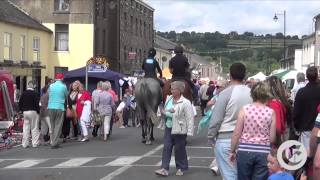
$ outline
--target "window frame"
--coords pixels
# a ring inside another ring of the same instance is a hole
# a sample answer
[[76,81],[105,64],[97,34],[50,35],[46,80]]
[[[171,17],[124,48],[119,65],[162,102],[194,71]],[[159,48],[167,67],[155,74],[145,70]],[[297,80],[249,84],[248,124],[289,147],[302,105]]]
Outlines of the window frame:
[[20,38],[20,60],[22,61],[26,61],[26,37],[25,35],[21,35]]
[[[69,13],[70,11],[70,0],[54,0],[54,11],[57,12],[64,12]],[[65,9],[63,9],[62,6],[63,4],[61,3],[65,3],[68,7]]]
[[[32,58],[34,62],[36,62],[40,61],[40,37],[36,36],[34,36],[33,39],[33,49],[32,47],[33,51],[33,58]],[[35,53],[36,55],[36,60],[35,57]]]
[[[12,60],[12,33],[6,32],[4,32],[4,37],[3,35],[4,39],[3,44],[4,45],[3,50],[4,51],[3,54],[3,59],[6,60]],[[8,57],[9,58],[5,57],[6,52],[5,54],[6,48],[8,48]],[[6,38],[9,37],[8,39]]]
[[[54,51],[69,51],[69,25],[67,24],[55,24],[55,38]],[[66,49],[63,49],[63,48],[59,46],[61,41],[61,43],[66,43]],[[60,40],[61,35],[62,35],[64,34],[66,35],[66,39],[61,38]],[[60,25],[60,30],[59,28]],[[64,26],[66,27],[63,27]]]

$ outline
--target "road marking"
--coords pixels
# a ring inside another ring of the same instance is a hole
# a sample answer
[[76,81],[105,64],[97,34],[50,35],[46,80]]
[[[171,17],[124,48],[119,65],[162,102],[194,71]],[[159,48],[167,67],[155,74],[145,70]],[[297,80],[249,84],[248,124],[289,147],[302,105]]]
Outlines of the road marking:
[[[116,170],[111,173],[110,173],[106,176],[100,179],[101,180],[110,180],[117,176],[121,174],[131,167],[133,166],[130,165],[126,165]],[[145,154],[136,159],[136,161],[137,161],[143,158],[151,155],[155,153],[163,147],[163,145],[160,145],[158,146]]]
[[71,159],[65,162],[59,164],[54,167],[77,167],[82,165],[94,159],[95,158],[74,158],[76,159]]
[[[175,161],[175,157],[173,156],[171,156],[171,158],[169,166],[171,166],[171,167],[176,165]],[[161,166],[162,162],[163,161],[161,161],[157,163],[157,166]],[[190,157],[187,157],[188,160],[190,160]]]
[[4,168],[7,168],[5,169],[16,168],[26,168],[34,166],[41,163],[45,161],[46,160],[41,159],[43,160],[25,160],[21,162],[13,164],[14,165],[10,165]]
[[193,149],[212,149],[212,147],[208,146],[186,146],[186,148]]
[[[45,158],[45,160],[64,160],[64,159],[66,160],[78,158],[91,158],[95,159],[102,158],[116,158],[120,156],[95,156],[97,157],[93,156],[94,157],[89,156],[91,157],[59,157],[49,158]],[[19,160],[23,161],[26,160],[30,160],[30,157],[29,159],[21,158],[7,158],[3,159],[0,159],[1,160]]]
[[140,156],[122,156],[124,157],[120,157],[111,162],[108,163],[104,166],[123,166],[130,165],[135,162],[139,160],[140,158]]

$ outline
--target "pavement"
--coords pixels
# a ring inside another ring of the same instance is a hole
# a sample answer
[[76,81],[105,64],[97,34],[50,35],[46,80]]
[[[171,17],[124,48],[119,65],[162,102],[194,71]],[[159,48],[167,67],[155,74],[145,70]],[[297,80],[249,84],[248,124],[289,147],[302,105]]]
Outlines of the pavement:
[[[163,131],[155,128],[155,140],[152,145],[146,145],[141,143],[141,129],[134,127],[126,128],[122,129],[115,127],[113,133],[110,139],[106,142],[102,141],[102,137],[95,138],[91,138],[89,142],[78,142],[74,140],[70,140],[62,144],[62,148],[52,149],[48,146],[41,146],[37,148],[30,148],[24,149],[20,146],[7,150],[0,151],[0,180],[96,180],[138,180],[143,179],[150,180],[163,178],[155,175],[154,171],[160,168],[161,160]],[[206,131],[201,134],[188,138],[187,151],[189,162],[189,170],[181,177],[175,176],[175,163],[173,157],[170,164],[170,175],[165,179],[182,179],[187,180],[202,179],[219,180],[223,178],[212,175],[209,166],[212,160],[213,152],[211,148],[207,144]],[[200,117],[196,120],[197,123]]]

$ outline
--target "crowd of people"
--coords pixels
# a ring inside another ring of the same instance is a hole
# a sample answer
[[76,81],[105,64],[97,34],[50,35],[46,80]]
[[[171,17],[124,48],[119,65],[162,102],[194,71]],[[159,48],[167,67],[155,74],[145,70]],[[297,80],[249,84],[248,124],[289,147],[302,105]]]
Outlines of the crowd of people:
[[[245,179],[268,179],[273,180],[298,178],[303,179],[310,175],[310,169],[314,166],[313,176],[320,174],[320,163],[316,161],[312,164],[313,159],[320,159],[320,148],[316,148],[319,142],[320,136],[318,132],[320,127],[320,115],[317,119],[320,108],[320,87],[318,77],[318,71],[316,67],[309,67],[306,72],[297,74],[297,84],[289,93],[279,77],[274,76],[268,77],[264,82],[245,81],[246,69],[242,63],[235,63],[231,65],[229,70],[230,80],[204,82],[195,80],[191,82],[188,76],[189,63],[183,54],[183,49],[179,47],[175,49],[177,55],[170,60],[170,68],[173,78],[169,81],[159,81],[162,87],[169,83],[171,88],[162,108],[158,108],[164,120],[164,144],[161,169],[154,172],[159,176],[168,176],[169,167],[172,151],[174,146],[177,175],[181,177],[188,168],[188,162],[186,148],[186,138],[193,135],[194,121],[194,109],[191,102],[196,105],[198,98],[203,118],[199,124],[198,133],[208,125],[208,138],[214,150],[214,158],[211,167],[212,173],[221,174],[224,180]],[[30,131],[32,138],[32,147],[37,147],[42,143],[50,143],[53,149],[60,147],[60,137],[64,142],[70,137],[86,143],[89,139],[88,127],[93,126],[92,137],[103,136],[103,140],[107,142],[112,130],[112,123],[120,116],[120,128],[129,127],[128,120],[131,113],[130,109],[135,109],[132,92],[132,88],[125,89],[124,97],[120,100],[108,81],[98,81],[97,88],[91,93],[86,91],[80,81],[76,81],[70,84],[68,89],[63,82],[63,74],[57,74],[54,82],[49,83],[42,89],[41,96],[34,90],[35,86],[32,81],[29,82],[27,90],[23,92],[18,103],[19,110],[23,112],[24,120],[22,146],[25,148],[29,146]],[[308,158],[305,166],[294,172],[290,172],[280,166],[276,156],[277,150],[282,143],[290,139],[300,141],[307,150]],[[157,78],[157,71],[162,72],[155,58],[156,51],[151,48],[142,66],[147,78]],[[183,95],[187,88],[193,89],[192,101]],[[133,120],[132,126],[140,122]]]
[[[120,103],[117,93],[112,89],[110,81],[99,81],[95,90],[91,93],[85,89],[83,84],[79,81],[72,82],[68,89],[63,80],[63,74],[57,73],[54,80],[49,80],[47,84],[41,89],[41,95],[36,92],[34,82],[29,80],[27,90],[22,93],[17,103],[17,110],[23,113],[24,122],[23,127],[22,147],[26,148],[30,146],[29,141],[31,134],[32,140],[32,147],[37,147],[40,145],[51,145],[52,149],[61,147],[60,144],[65,142],[69,139],[85,142],[89,140],[89,127],[92,127],[92,136],[96,137],[100,135],[103,136],[103,140],[107,141],[112,131],[113,122],[119,119],[119,128],[129,127],[128,121],[133,108],[132,105],[134,99],[131,87],[125,89],[124,96]],[[135,125],[136,121],[131,123]]]
[[[297,73],[297,80],[298,84],[290,91],[285,87],[280,78],[274,76],[268,77],[264,82],[254,81],[245,81],[246,71],[245,66],[240,63],[235,63],[230,68],[230,81],[219,92],[220,86],[216,86],[212,97],[209,97],[210,89],[210,85],[214,84],[212,81],[207,84],[202,84],[199,89],[199,97],[201,101],[201,112],[204,117],[199,124],[199,128],[203,129],[207,124],[208,128],[208,137],[214,149],[215,158],[210,168],[214,174],[221,174],[224,180],[245,179],[294,179],[305,179],[312,176],[312,160],[315,156],[316,152],[320,151],[317,147],[317,133],[319,129],[317,118],[319,110],[320,98],[318,71],[316,67],[309,67],[306,72],[307,81],[304,73]],[[304,166],[300,169],[296,171],[287,171],[281,167],[277,161],[276,152],[280,145],[287,140],[297,140],[301,142],[307,151],[308,157]],[[318,173],[319,164],[315,159],[313,175]]]

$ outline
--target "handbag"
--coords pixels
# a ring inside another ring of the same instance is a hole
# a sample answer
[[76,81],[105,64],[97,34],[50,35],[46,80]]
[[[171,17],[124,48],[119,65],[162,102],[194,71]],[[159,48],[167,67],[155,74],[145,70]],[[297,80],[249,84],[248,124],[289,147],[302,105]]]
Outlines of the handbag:
[[69,108],[67,108],[66,113],[66,117],[69,118],[75,118],[74,114],[75,116],[75,114],[73,110]]

